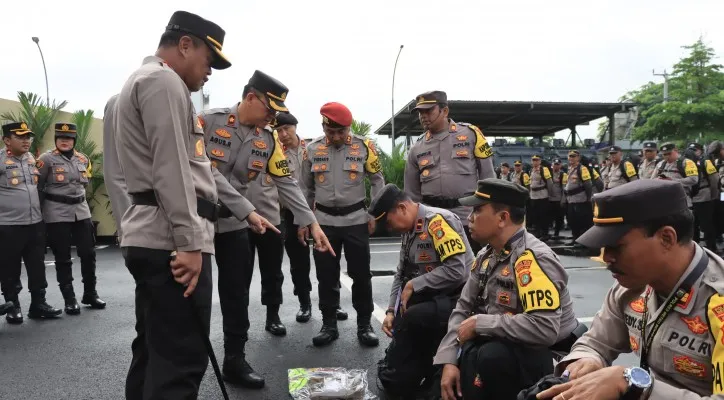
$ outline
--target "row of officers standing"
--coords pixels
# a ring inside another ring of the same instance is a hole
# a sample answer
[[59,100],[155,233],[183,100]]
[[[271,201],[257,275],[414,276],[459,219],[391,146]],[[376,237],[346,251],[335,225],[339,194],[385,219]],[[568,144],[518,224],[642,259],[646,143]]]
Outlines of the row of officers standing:
[[554,230],[554,237],[559,236],[566,217],[573,234],[573,241],[590,226],[590,217],[592,213],[591,200],[593,194],[614,188],[638,179],[659,179],[680,181],[685,188],[695,217],[695,240],[700,241],[702,232],[707,248],[717,252],[717,238],[721,237],[724,218],[724,204],[722,200],[724,167],[722,145],[718,142],[713,142],[707,155],[702,144],[692,142],[682,155],[674,143],[664,143],[659,150],[656,142],[643,142],[642,157],[638,165],[624,159],[622,149],[618,146],[611,146],[601,168],[581,164],[581,154],[576,150],[569,151],[568,168],[564,169],[561,160],[554,160],[550,168],[541,164],[541,155],[534,155],[531,160],[532,166],[529,172],[524,172],[521,161],[516,161],[512,172],[507,162],[501,165],[500,178],[518,183],[529,189],[530,197],[527,223],[533,233],[544,241],[548,240],[551,226]]
[[0,307],[0,315],[6,314],[7,323],[18,324],[23,322],[22,307],[18,297],[23,287],[21,280],[21,265],[25,263],[31,300],[27,316],[32,319],[57,318],[63,311],[46,303],[47,284],[45,266],[46,245],[50,247],[54,256],[58,283],[65,302],[64,310],[67,314],[76,315],[81,312],[74,290],[72,268],[71,247],[75,244],[77,254],[80,259],[83,288],[81,303],[95,309],[103,309],[107,304],[99,298],[96,289],[96,262],[94,228],[88,203],[85,197],[85,189],[92,175],[92,165],[87,156],[75,150],[76,125],[68,123],[55,123],[54,148],[42,154],[36,159],[29,151],[34,135],[25,121],[7,123],[2,126],[4,147],[0,152],[0,248],[4,256],[4,261],[0,267],[0,286],[5,302]]

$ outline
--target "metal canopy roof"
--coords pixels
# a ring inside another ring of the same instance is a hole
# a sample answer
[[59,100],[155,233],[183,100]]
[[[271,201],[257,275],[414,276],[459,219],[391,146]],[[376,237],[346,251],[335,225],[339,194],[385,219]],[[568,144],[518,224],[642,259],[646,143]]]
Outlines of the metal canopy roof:
[[[511,101],[481,101],[449,100],[450,116],[454,121],[471,123],[481,128],[486,136],[529,137],[540,137],[552,135],[559,131],[587,123],[602,117],[611,117],[618,112],[626,112],[637,104],[631,103],[594,103],[572,102],[533,102]],[[394,115],[395,137],[420,135],[422,131],[417,115],[413,110],[415,104],[413,99]],[[374,134],[391,136],[391,120],[388,119]]]

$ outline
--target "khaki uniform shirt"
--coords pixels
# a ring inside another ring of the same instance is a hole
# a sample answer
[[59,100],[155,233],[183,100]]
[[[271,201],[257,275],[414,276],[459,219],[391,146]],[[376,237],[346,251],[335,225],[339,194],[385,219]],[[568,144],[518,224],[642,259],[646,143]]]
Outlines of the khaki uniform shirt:
[[[422,202],[424,197],[438,197],[448,199],[458,199],[471,194],[476,190],[478,180],[496,177],[493,162],[493,152],[480,129],[474,125],[453,122],[451,119],[447,130],[434,134],[427,132],[413,145],[408,154],[404,178],[404,189],[415,202]],[[472,208],[460,206],[450,210],[460,217],[464,225],[468,225],[467,218]]]
[[[315,219],[296,180],[292,176],[276,132],[268,127],[264,129],[243,125],[238,122],[237,104],[232,107],[214,109],[203,112],[197,120],[204,130],[208,156],[212,163],[240,194],[250,200],[259,213],[275,225],[280,225],[279,200],[280,196],[297,217],[301,226],[311,225]],[[219,219],[217,231],[221,233],[242,229],[248,226],[246,222],[234,217]],[[252,185],[256,186],[251,190]]]
[[[709,258],[708,266],[692,287],[692,291],[671,311],[657,331],[648,354],[648,364],[654,381],[650,399],[676,400],[711,399],[724,399],[724,314],[724,260],[710,252],[697,245],[695,255],[689,267],[677,284],[677,287],[694,268],[705,250]],[[642,320],[645,304],[648,310],[646,325],[647,335],[652,331],[655,319],[663,310],[665,301],[661,301],[648,289],[626,289],[616,282],[605,297],[602,308],[595,317],[590,328],[573,346],[571,352],[556,367],[556,373],[561,374],[569,362],[582,358],[595,358],[608,367],[620,354],[633,352],[640,357],[642,342],[641,334]],[[648,304],[644,301],[649,291]]]
[[720,177],[718,171],[710,160],[704,159],[697,162],[697,168],[703,172],[703,176],[700,185],[699,191],[696,196],[693,197],[692,202],[695,203],[707,202],[716,199],[718,202],[719,196],[719,188],[718,188]]
[[500,175],[500,179],[508,181],[511,181],[511,173],[509,172],[506,174],[501,173]]
[[[572,301],[567,287],[568,276],[557,256],[548,246],[521,228],[518,235],[509,244],[510,251],[495,254],[489,246],[480,251],[473,265],[471,274],[449,319],[448,332],[440,344],[434,359],[434,364],[457,364],[457,354],[460,346],[456,341],[458,328],[462,322],[473,314],[477,314],[476,333],[484,337],[502,338],[527,345],[549,347],[569,336],[578,324],[573,309]],[[485,287],[481,288],[485,275],[489,276]]]
[[212,169],[210,161],[206,155],[203,131],[194,120],[194,110],[188,89],[177,73],[156,56],[145,57],[142,66],[129,77],[118,97],[115,116],[116,150],[129,194],[153,190],[160,206],[132,205],[123,216],[121,246],[134,246],[154,249],[188,251],[200,250],[205,253],[214,254],[214,224],[197,214],[197,197],[216,203],[219,198],[238,216],[250,214],[254,209],[251,203],[238,194],[218,172]]
[[388,308],[396,311],[402,289],[407,282],[411,281],[415,293],[430,292],[437,294],[452,294],[463,286],[470,275],[469,268],[474,258],[460,218],[448,210],[426,206],[420,203],[414,230],[403,234],[399,261],[391,290]]
[[538,168],[532,167],[530,177],[530,199],[533,200],[545,199],[549,198],[549,192],[552,188],[551,172],[546,166],[541,166]]
[[[297,182],[303,194],[306,194],[306,187],[305,187],[301,172],[303,160],[307,157],[306,145],[306,141],[298,137],[299,145],[293,149],[283,145],[282,148],[287,159],[290,172],[292,176]],[[281,210],[289,209],[281,198],[280,201]],[[305,202],[306,200],[306,195],[305,196]],[[296,222],[294,222],[297,226]]]
[[615,187],[620,186],[628,182],[637,180],[638,178],[634,165],[628,161],[622,161],[624,165],[622,170],[620,163],[615,165],[613,163],[608,173],[604,179],[605,189],[611,189]]
[[127,192],[127,188],[124,176],[120,166],[116,146],[114,131],[115,124],[116,106],[118,95],[114,95],[108,101],[105,108],[103,122],[103,170],[105,187],[109,196],[113,215],[116,225],[117,235],[121,238],[121,219],[126,211],[131,205],[131,199]]
[[610,163],[609,165],[601,168],[600,171],[600,176],[604,183],[604,186],[607,181],[608,181],[610,172],[611,172],[611,168]]
[[661,161],[660,159],[656,158],[650,161],[644,158],[641,162],[639,166],[639,179],[656,179],[656,176],[653,175],[656,168],[657,163]]
[[[590,171],[587,167],[580,164],[569,169],[567,182],[564,188],[564,199],[566,203],[572,204],[583,203],[591,200],[592,193],[592,187]],[[579,168],[580,170],[580,177],[579,174]]]
[[[378,155],[373,143],[369,139],[349,134],[345,143],[339,147],[335,146],[323,136],[314,139],[307,146],[307,156],[302,163],[302,178],[306,192],[306,196],[310,207],[314,207],[315,203],[328,207],[343,207],[353,205],[366,199],[366,191],[364,180],[365,175],[369,177],[371,187],[369,196],[373,197],[382,190],[385,184]],[[315,215],[320,225],[337,226],[348,226],[364,224],[371,218],[363,208],[343,216],[333,216],[325,213],[315,207]]]
[[559,202],[563,199],[563,188],[567,183],[568,178],[568,174],[561,170],[557,172],[553,171],[551,172],[552,177],[551,182],[552,182],[551,189],[549,195],[549,200]]
[[41,210],[37,186],[40,174],[36,166],[36,160],[30,153],[26,153],[19,157],[14,157],[6,147],[0,150],[1,171],[0,176],[0,225],[28,225],[42,222]]
[[687,202],[689,207],[693,207],[691,196],[691,189],[698,181],[698,169],[695,163],[691,160],[687,158],[683,158],[684,168],[684,175],[681,174],[678,168],[678,159],[671,163],[670,163],[663,159],[657,166],[651,177],[657,178],[661,173],[669,179],[679,181],[684,187],[687,193]]
[[45,198],[45,194],[65,196],[71,198],[77,198],[85,196],[85,190],[92,175],[92,165],[87,156],[75,150],[70,160],[55,149],[42,154],[39,158],[37,164],[40,173],[38,189],[43,200],[42,205],[43,218],[45,223],[73,222],[92,218],[87,199],[78,204],[66,204]]
[[530,186],[530,178],[529,174],[524,171],[518,172],[514,171],[511,171],[509,175],[510,177],[510,181],[521,185],[527,188],[531,187]]

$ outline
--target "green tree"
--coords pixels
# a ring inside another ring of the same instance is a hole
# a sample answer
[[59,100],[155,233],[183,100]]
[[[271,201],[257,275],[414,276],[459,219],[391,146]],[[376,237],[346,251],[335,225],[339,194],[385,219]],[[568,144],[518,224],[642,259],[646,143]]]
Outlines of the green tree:
[[368,137],[371,130],[371,124],[363,121],[354,120],[350,128],[352,133],[359,136]]
[[715,54],[712,48],[708,47],[701,38],[691,45],[682,47],[690,53],[676,63],[668,83],[668,102],[663,102],[663,83],[649,82],[638,89],[630,92],[623,96],[622,100],[630,100],[637,103],[639,108],[639,118],[634,129],[634,139],[639,140],[650,139],[664,141],[674,141],[680,144],[695,140],[706,142],[721,136],[724,131],[724,72],[721,71],[722,65],[714,63]]
[[77,130],[75,146],[75,150],[84,154],[88,157],[91,167],[91,177],[86,188],[86,198],[90,207],[92,212],[95,205],[105,205],[105,209],[109,209],[110,204],[108,195],[104,194],[101,196],[98,191],[104,184],[104,178],[102,170],[103,156],[102,151],[99,151],[97,143],[91,139],[90,134],[92,124],[94,120],[94,114],[93,110],[77,110],[72,117],[72,121],[76,126]]
[[20,104],[20,110],[16,112],[6,112],[0,115],[1,119],[18,122],[23,121],[27,123],[29,127],[33,132],[35,136],[30,148],[30,152],[37,156],[40,150],[39,146],[41,145],[45,134],[54,123],[59,111],[67,105],[66,100],[58,103],[54,100],[50,106],[39,96],[33,93],[18,91],[18,100]]

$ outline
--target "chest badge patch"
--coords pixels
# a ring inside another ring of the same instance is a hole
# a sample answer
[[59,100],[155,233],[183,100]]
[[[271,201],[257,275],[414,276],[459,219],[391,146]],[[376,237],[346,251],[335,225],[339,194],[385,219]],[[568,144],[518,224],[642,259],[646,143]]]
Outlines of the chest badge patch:
[[323,175],[319,175],[318,180],[321,184],[322,183],[325,181],[325,176]]
[[272,180],[271,176],[267,175],[266,178],[266,183],[270,184],[271,182],[272,184]]
[[692,333],[699,334],[705,334],[708,330],[708,325],[702,320],[700,316],[696,316],[694,317],[681,317],[681,319],[687,326]]
[[428,262],[432,260],[431,256],[426,252],[422,251],[424,252],[420,252],[419,256],[419,260],[423,262]]
[[630,338],[630,344],[631,350],[635,352],[639,350],[639,343],[636,337],[635,337],[631,335]]
[[351,145],[351,149],[356,150],[358,150],[360,147],[360,145],[356,143]]
[[429,235],[425,232],[424,232],[419,235],[419,239],[423,241],[427,240],[428,236]]
[[227,119],[227,125],[230,126],[234,126],[234,125],[236,121],[236,117],[233,115],[229,115]]
[[356,163],[351,163],[350,165],[350,169],[355,170],[357,170],[358,166]]
[[[61,174],[57,174],[56,177],[56,181],[61,182],[63,182],[65,180],[65,176]],[[17,181],[16,177],[13,181]]]
[[498,303],[504,305],[509,305],[510,303],[510,293],[506,292],[500,292],[498,295]]
[[216,149],[212,149],[211,152],[211,154],[217,157],[222,157],[224,156],[224,152],[222,150]]
[[14,163],[14,161],[12,160],[6,160],[5,163],[7,165],[13,165]]
[[261,149],[265,149],[267,148],[267,144],[264,141],[260,140],[255,140],[253,143],[254,147]]
[[429,176],[430,172],[427,168],[426,171],[425,169],[422,173],[422,176],[426,176],[425,177]]
[[355,180],[357,178],[357,174],[355,172],[351,172],[349,173],[349,177],[351,180]]
[[501,271],[501,275],[505,277],[509,276],[511,273],[509,266],[505,266]]
[[264,163],[262,161],[258,160],[254,160],[252,163],[252,166],[256,168],[262,168],[264,167]]
[[456,136],[457,140],[460,141],[464,141],[468,139],[469,138],[465,135],[460,135]]
[[420,161],[420,165],[423,166],[425,166],[429,164],[429,160],[428,159],[424,159]]
[[706,374],[706,368],[704,364],[694,360],[690,356],[674,356],[673,361],[675,369],[679,372],[686,375],[702,378],[704,378]]
[[427,265],[425,268],[426,273],[429,273],[433,271],[434,269],[435,268],[431,265]]
[[12,178],[11,182],[13,185],[17,185],[19,182],[18,178]]
[[257,173],[256,171],[249,171],[248,175],[248,179],[251,180],[252,180],[256,177]]
[[203,156],[204,152],[204,147],[203,140],[199,139],[196,143],[195,146],[195,155],[201,157],[199,156]]
[[219,128],[221,129],[218,129],[214,132],[219,136],[225,138],[230,138],[231,136],[231,135],[227,130],[223,129]]
[[639,313],[643,313],[644,311],[645,305],[644,300],[641,296],[636,300],[632,301],[629,305],[629,306],[634,312]]

